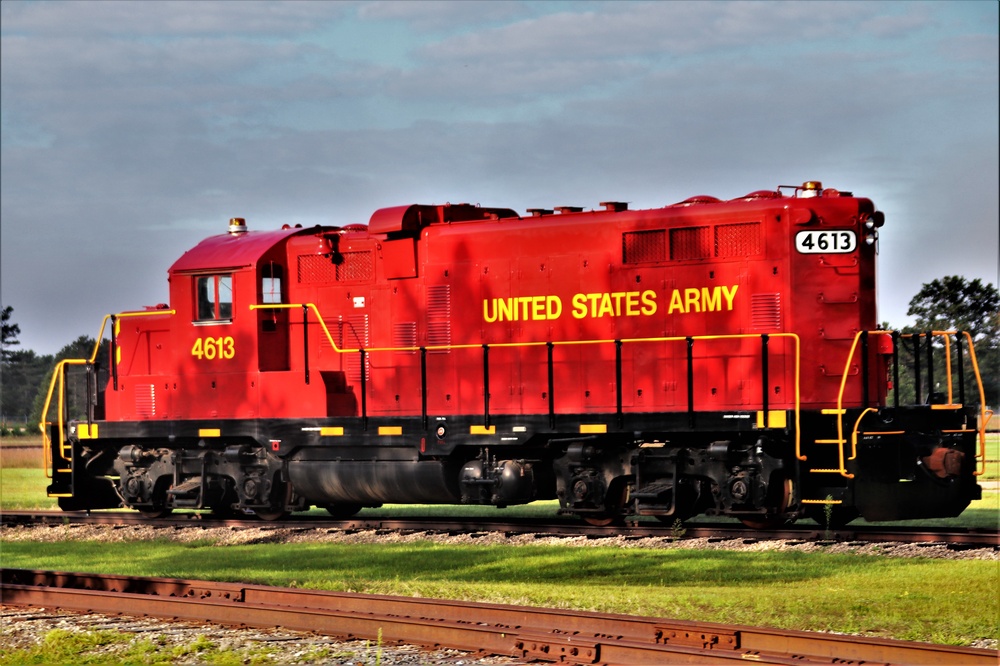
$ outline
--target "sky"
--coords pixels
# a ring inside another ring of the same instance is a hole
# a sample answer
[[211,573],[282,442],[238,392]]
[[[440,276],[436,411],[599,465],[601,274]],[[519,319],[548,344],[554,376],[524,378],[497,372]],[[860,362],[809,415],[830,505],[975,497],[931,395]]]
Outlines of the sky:
[[701,193],[723,198],[812,180],[871,199],[886,216],[879,243],[879,320],[905,326],[908,303],[925,282],[953,274],[998,284],[999,211],[998,2],[261,2],[27,2],[0,2],[0,302],[13,308],[22,348],[49,355],[81,335],[96,336],[103,315],[167,301],[167,269],[181,254],[207,236],[225,232],[230,217],[245,217],[251,229],[275,229],[282,224],[364,224],[377,208],[414,203],[466,202],[518,210],[565,205],[599,208],[599,201],[628,201],[633,209],[665,206]]

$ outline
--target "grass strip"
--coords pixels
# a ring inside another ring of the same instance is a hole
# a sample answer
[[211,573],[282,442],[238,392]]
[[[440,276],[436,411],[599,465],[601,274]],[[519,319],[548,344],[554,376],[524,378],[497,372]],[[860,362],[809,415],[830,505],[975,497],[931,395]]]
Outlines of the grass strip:
[[878,557],[844,554],[678,550],[667,551],[547,546],[457,546],[426,542],[369,544],[261,544],[219,547],[207,540],[198,543],[12,542],[3,543],[4,566],[203,579],[364,593],[460,599],[819,631],[828,631],[961,645],[999,635],[1000,599],[996,594],[997,561]]

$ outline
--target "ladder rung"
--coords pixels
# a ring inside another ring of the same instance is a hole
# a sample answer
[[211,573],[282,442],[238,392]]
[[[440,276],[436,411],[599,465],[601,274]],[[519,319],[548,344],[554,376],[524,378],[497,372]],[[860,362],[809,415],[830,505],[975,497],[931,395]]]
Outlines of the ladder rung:
[[817,444],[845,444],[847,440],[829,439],[818,439],[814,441]]
[[836,469],[813,469],[809,471],[812,473],[838,473],[846,472],[846,470]]

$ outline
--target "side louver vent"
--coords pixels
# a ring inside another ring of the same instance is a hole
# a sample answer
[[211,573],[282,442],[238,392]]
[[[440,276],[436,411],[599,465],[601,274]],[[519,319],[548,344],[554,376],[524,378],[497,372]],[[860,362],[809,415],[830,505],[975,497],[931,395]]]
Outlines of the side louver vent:
[[754,331],[766,332],[781,331],[781,297],[780,293],[754,294],[751,299],[751,324]]

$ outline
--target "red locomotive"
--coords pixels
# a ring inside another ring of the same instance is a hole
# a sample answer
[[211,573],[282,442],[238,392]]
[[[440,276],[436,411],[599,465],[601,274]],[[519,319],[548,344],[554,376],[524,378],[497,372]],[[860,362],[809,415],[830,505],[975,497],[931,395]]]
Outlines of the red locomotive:
[[[49,490],[65,509],[133,508],[152,516],[180,507],[254,513],[266,519],[319,505],[339,517],[385,503],[519,504],[558,497],[561,511],[599,524],[647,514],[671,522],[699,514],[728,515],[761,527],[808,515],[886,520],[957,515],[978,496],[986,413],[965,403],[965,382],[982,392],[978,376],[949,383],[944,396],[917,370],[918,405],[901,405],[890,385],[898,383],[900,334],[876,329],[876,239],[884,218],[871,201],[808,182],[724,201],[703,195],[655,210],[633,210],[616,201],[589,212],[570,207],[516,211],[461,204],[400,206],[376,211],[368,224],[252,231],[239,218],[180,257],[169,270],[170,304],[112,315],[111,358],[65,361],[53,382],[55,391],[67,364],[85,364],[95,377],[86,420],[45,423],[52,480]],[[965,335],[930,331],[912,342],[931,356],[933,338],[944,338],[950,357],[975,354]],[[97,388],[95,367],[103,361],[110,378]]]

